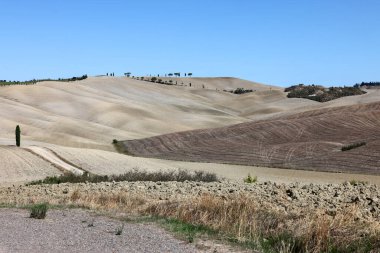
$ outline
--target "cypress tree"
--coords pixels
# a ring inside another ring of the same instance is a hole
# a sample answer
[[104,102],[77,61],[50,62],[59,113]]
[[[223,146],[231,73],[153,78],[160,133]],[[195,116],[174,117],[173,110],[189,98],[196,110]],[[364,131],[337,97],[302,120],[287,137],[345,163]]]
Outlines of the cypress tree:
[[16,146],[19,147],[20,147],[21,131],[19,125],[17,125],[16,128],[15,132],[16,136]]

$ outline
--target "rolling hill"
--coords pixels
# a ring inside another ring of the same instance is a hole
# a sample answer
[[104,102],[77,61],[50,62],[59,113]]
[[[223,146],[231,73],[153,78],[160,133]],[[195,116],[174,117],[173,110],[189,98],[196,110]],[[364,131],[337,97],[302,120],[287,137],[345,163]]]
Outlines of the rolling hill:
[[[359,174],[331,176],[319,172],[311,173],[251,166],[256,165],[287,168],[340,171],[333,161],[349,154],[370,148],[377,150],[376,141],[362,134],[366,131],[375,131],[377,122],[368,113],[364,116],[356,113],[357,120],[349,124],[350,116],[344,118],[340,112],[348,113],[354,108],[364,108],[368,103],[380,100],[380,90],[369,90],[365,95],[343,98],[323,103],[302,99],[288,99],[282,88],[234,78],[175,78],[177,85],[165,85],[122,77],[90,77],[85,80],[67,83],[50,81],[40,82],[34,85],[20,85],[0,87],[0,140],[4,158],[13,157],[0,165],[4,176],[0,182],[10,184],[23,182],[63,173],[58,168],[67,161],[75,166],[96,174],[119,174],[134,168],[153,170],[184,168],[210,171],[232,179],[240,179],[251,173],[268,180],[313,182],[318,181],[338,182],[353,178],[363,178]],[[334,141],[323,139],[306,139],[313,136],[305,130],[295,146],[288,140],[299,132],[291,127],[307,129],[315,124],[316,115],[318,111],[327,117],[323,124],[339,131],[341,124],[364,130],[347,130],[358,138],[367,140],[367,145],[345,154],[337,152],[340,146],[355,140],[338,138]],[[142,156],[175,159],[174,161],[130,156],[118,154],[111,143],[113,139],[125,140],[130,151]],[[364,162],[363,170],[357,170],[354,163],[348,162],[352,168],[343,171],[377,174],[374,168],[375,160],[367,162],[368,154],[357,153],[358,162]],[[22,128],[22,149],[14,148],[14,128],[18,123]],[[254,91],[239,96],[222,90],[233,90],[238,88],[251,89]],[[41,157],[29,151],[34,149],[47,153],[51,151],[58,157]],[[162,148],[158,144],[145,148],[143,143],[150,143],[157,138],[163,141]],[[325,155],[324,164],[318,156],[309,156],[314,153]],[[371,177],[369,181],[380,182],[380,177]],[[227,165],[219,163],[245,164],[249,166]],[[304,160],[304,146],[309,154]],[[208,163],[194,163],[185,161],[199,161]],[[334,156],[330,165],[328,156]],[[287,134],[282,136],[281,126]],[[180,138],[173,141],[171,135]],[[284,154],[287,149],[295,151]],[[332,123],[335,118],[341,123]],[[375,126],[369,128],[368,121]]]
[[[225,163],[258,166],[337,172],[362,173],[380,175],[380,102],[365,104],[319,109],[271,119],[245,123],[219,128],[180,132],[153,137],[123,142],[123,146],[128,154],[146,157],[186,161]],[[366,142],[365,146],[343,152],[340,147],[358,142]]]

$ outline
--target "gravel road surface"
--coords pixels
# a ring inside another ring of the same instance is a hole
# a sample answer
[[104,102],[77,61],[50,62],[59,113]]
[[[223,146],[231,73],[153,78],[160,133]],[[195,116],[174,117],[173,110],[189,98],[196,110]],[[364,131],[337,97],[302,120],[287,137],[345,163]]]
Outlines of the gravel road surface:
[[[103,253],[110,252],[179,252],[183,253],[192,252],[199,252],[193,244],[189,244],[176,239],[165,231],[152,225],[142,224],[124,223],[83,210],[49,210],[46,218],[41,220],[29,218],[29,211],[16,209],[0,209],[0,253],[19,252],[37,252],[41,253],[46,252],[89,252],[94,253],[99,252]],[[116,231],[123,225],[124,224],[122,235],[116,235]]]

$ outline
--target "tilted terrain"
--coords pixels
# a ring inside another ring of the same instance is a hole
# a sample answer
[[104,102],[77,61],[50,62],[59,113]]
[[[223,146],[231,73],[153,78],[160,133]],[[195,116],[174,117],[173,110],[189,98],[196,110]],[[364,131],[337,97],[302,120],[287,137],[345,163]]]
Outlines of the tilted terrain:
[[[112,144],[112,140],[132,140],[183,131],[226,127],[226,132],[233,125],[244,123],[239,131],[246,136],[265,138],[272,132],[261,135],[256,127],[251,126],[255,121],[271,126],[276,134],[276,126],[286,121],[290,129],[293,125],[302,124],[302,117],[308,117],[307,111],[348,106],[362,105],[380,100],[380,90],[368,90],[366,95],[347,97],[323,103],[302,99],[288,99],[282,88],[234,78],[166,78],[177,82],[177,85],[168,85],[136,80],[124,77],[90,77],[85,80],[73,82],[56,82],[52,81],[40,82],[34,85],[20,85],[0,87],[0,116],[2,120],[0,127],[0,142],[11,154],[12,159],[0,165],[0,170],[15,174],[1,177],[1,182],[7,184],[44,178],[45,176],[62,173],[62,163],[66,169],[72,166],[97,174],[118,174],[134,168],[157,170],[182,168],[196,170],[205,170],[218,173],[224,177],[240,180],[249,173],[257,175],[264,180],[318,182],[340,182],[354,178],[362,178],[367,181],[378,182],[378,178],[370,178],[356,174],[351,175],[339,174],[332,176],[321,174],[279,170],[272,168],[219,164],[225,162],[252,165],[287,167],[306,169],[315,169],[338,171],[334,164],[320,163],[316,156],[307,157],[307,164],[302,156],[296,159],[297,154],[301,155],[305,153],[301,144],[297,144],[293,154],[289,153],[290,161],[283,162],[284,156],[281,152],[288,148],[283,142],[288,138],[279,139],[280,147],[275,141],[267,144],[260,140],[258,160],[254,161],[243,162],[242,156],[252,151],[245,148],[258,144],[241,142],[235,144],[233,153],[241,152],[240,157],[217,159],[211,153],[218,150],[212,146],[213,151],[204,150],[190,159],[181,157],[184,161],[175,161],[143,158],[117,154]],[[26,150],[14,148],[14,130],[16,125],[20,125],[22,133],[21,148],[37,147],[39,150],[50,149],[42,153],[53,151],[58,157],[53,156],[55,162],[53,167],[51,160]],[[338,140],[334,143],[324,139],[322,141],[306,144],[309,155],[312,149],[321,146],[325,157],[332,155],[339,156],[339,152],[327,154],[330,149],[337,151],[340,145],[356,140]],[[38,169],[45,172],[37,173],[33,170],[8,170],[24,163],[22,153],[26,152],[40,163]],[[222,90],[233,90],[239,88],[250,89],[254,91],[240,96]],[[375,146],[375,141],[370,141],[366,146],[354,150],[348,151],[347,155]],[[229,134],[215,129],[218,139],[229,138]],[[347,123],[351,118],[340,117],[341,124],[361,124],[361,119],[354,123]],[[364,164],[364,172],[375,174],[372,168]],[[326,120],[326,124],[336,124],[330,127],[340,127],[339,123]],[[204,163],[189,163],[193,158]],[[206,138],[201,141],[208,145],[210,140]],[[298,129],[292,129],[290,134],[298,133]],[[350,172],[363,172],[352,168]],[[292,117],[299,117],[294,124]],[[309,116],[308,124],[314,124]],[[232,130],[233,134],[239,134],[237,130]],[[203,155],[205,159],[197,159]],[[70,165],[65,165],[66,160]],[[164,158],[177,159],[173,157]]]
[[[274,119],[245,123],[227,127],[181,132],[143,139],[126,141],[123,143],[127,153],[140,156],[175,160],[205,162],[225,163],[260,166],[316,170],[322,171],[376,174],[380,174],[380,103],[370,103],[366,104],[314,110]],[[340,147],[359,142],[366,142],[365,146],[342,152]]]
[[26,150],[15,148],[17,147],[5,146],[0,146],[0,185],[9,185],[15,183],[23,182],[31,180],[35,180],[44,178],[48,176],[60,175],[62,172],[57,168],[52,165],[48,162]]
[[[0,145],[0,205],[17,207],[45,202],[53,205],[83,207],[116,215],[121,218],[126,214],[158,216],[219,231],[221,236],[240,242],[266,242],[274,240],[273,252],[282,252],[283,247],[302,247],[304,252],[324,252],[333,245],[343,249],[353,247],[379,249],[379,187],[370,183],[380,184],[380,176],[378,172],[379,145],[378,138],[380,90],[370,90],[364,95],[343,98],[323,103],[302,99],[288,99],[283,89],[233,78],[177,78],[177,85],[167,85],[135,80],[129,78],[97,77],[75,82],[41,82],[34,85],[0,87]],[[100,226],[99,219],[70,223],[74,212],[48,211],[47,219],[39,221],[23,221],[26,217],[13,214],[14,209],[0,213],[5,225],[1,245],[2,249],[46,249],[73,246],[73,241],[67,232],[73,229],[85,238],[80,242],[75,240],[78,249],[95,239],[100,243],[111,241],[114,246],[126,246],[120,239],[129,237],[125,242],[133,247],[140,244],[131,238],[137,230],[126,225],[123,235],[116,235],[112,220],[104,224],[113,232],[100,241],[98,232],[110,232]],[[48,185],[20,185],[30,181],[70,172],[78,174],[86,172],[100,175],[121,174],[135,168],[151,171],[176,169],[199,170],[216,173],[221,179],[214,183],[191,182],[137,182],[67,183]],[[128,153],[164,159],[131,156],[117,153],[112,143],[113,139],[126,146]],[[21,148],[14,147],[14,131],[16,124],[22,126]],[[340,147],[357,142],[367,142],[364,146],[343,152]],[[237,88],[252,89],[250,93],[237,95],[226,92]],[[242,182],[250,174],[258,177],[258,182],[250,184]],[[26,238],[24,243],[9,237],[8,231],[19,231],[15,238]],[[48,231],[50,240],[42,242],[35,240]],[[89,249],[103,250],[95,241]],[[144,247],[151,249],[141,236],[137,236]],[[157,231],[150,236],[160,239],[163,234]],[[330,185],[326,183],[340,183],[348,180],[352,183]],[[351,173],[330,173],[321,171],[343,171]],[[193,236],[187,231],[188,241]],[[185,82],[191,82],[192,86],[185,86]]]

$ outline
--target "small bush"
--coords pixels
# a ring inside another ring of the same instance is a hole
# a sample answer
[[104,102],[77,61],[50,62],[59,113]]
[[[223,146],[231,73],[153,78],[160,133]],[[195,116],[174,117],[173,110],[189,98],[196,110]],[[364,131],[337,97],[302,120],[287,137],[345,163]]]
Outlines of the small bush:
[[369,183],[366,181],[364,181],[352,179],[351,181],[350,179],[349,183],[352,185],[356,185],[363,184],[361,185],[366,185]]
[[45,203],[40,203],[42,204],[37,204],[32,206],[30,209],[31,213],[30,214],[30,218],[40,219],[44,219],[46,216],[47,211],[48,209],[48,205]]
[[356,148],[366,145],[366,142],[357,142],[359,143],[354,143],[344,146],[341,147],[341,151],[346,151]]
[[253,90],[251,89],[238,88],[233,91],[231,92],[234,94],[243,94],[253,92]]
[[118,140],[114,139],[113,139],[112,143],[115,144],[119,143],[118,142]]
[[124,224],[123,224],[119,227],[118,227],[115,234],[117,235],[121,235],[123,232],[124,228]]
[[244,179],[244,182],[247,183],[256,183],[257,181],[257,176],[252,177],[249,173],[247,177],[247,178]]

